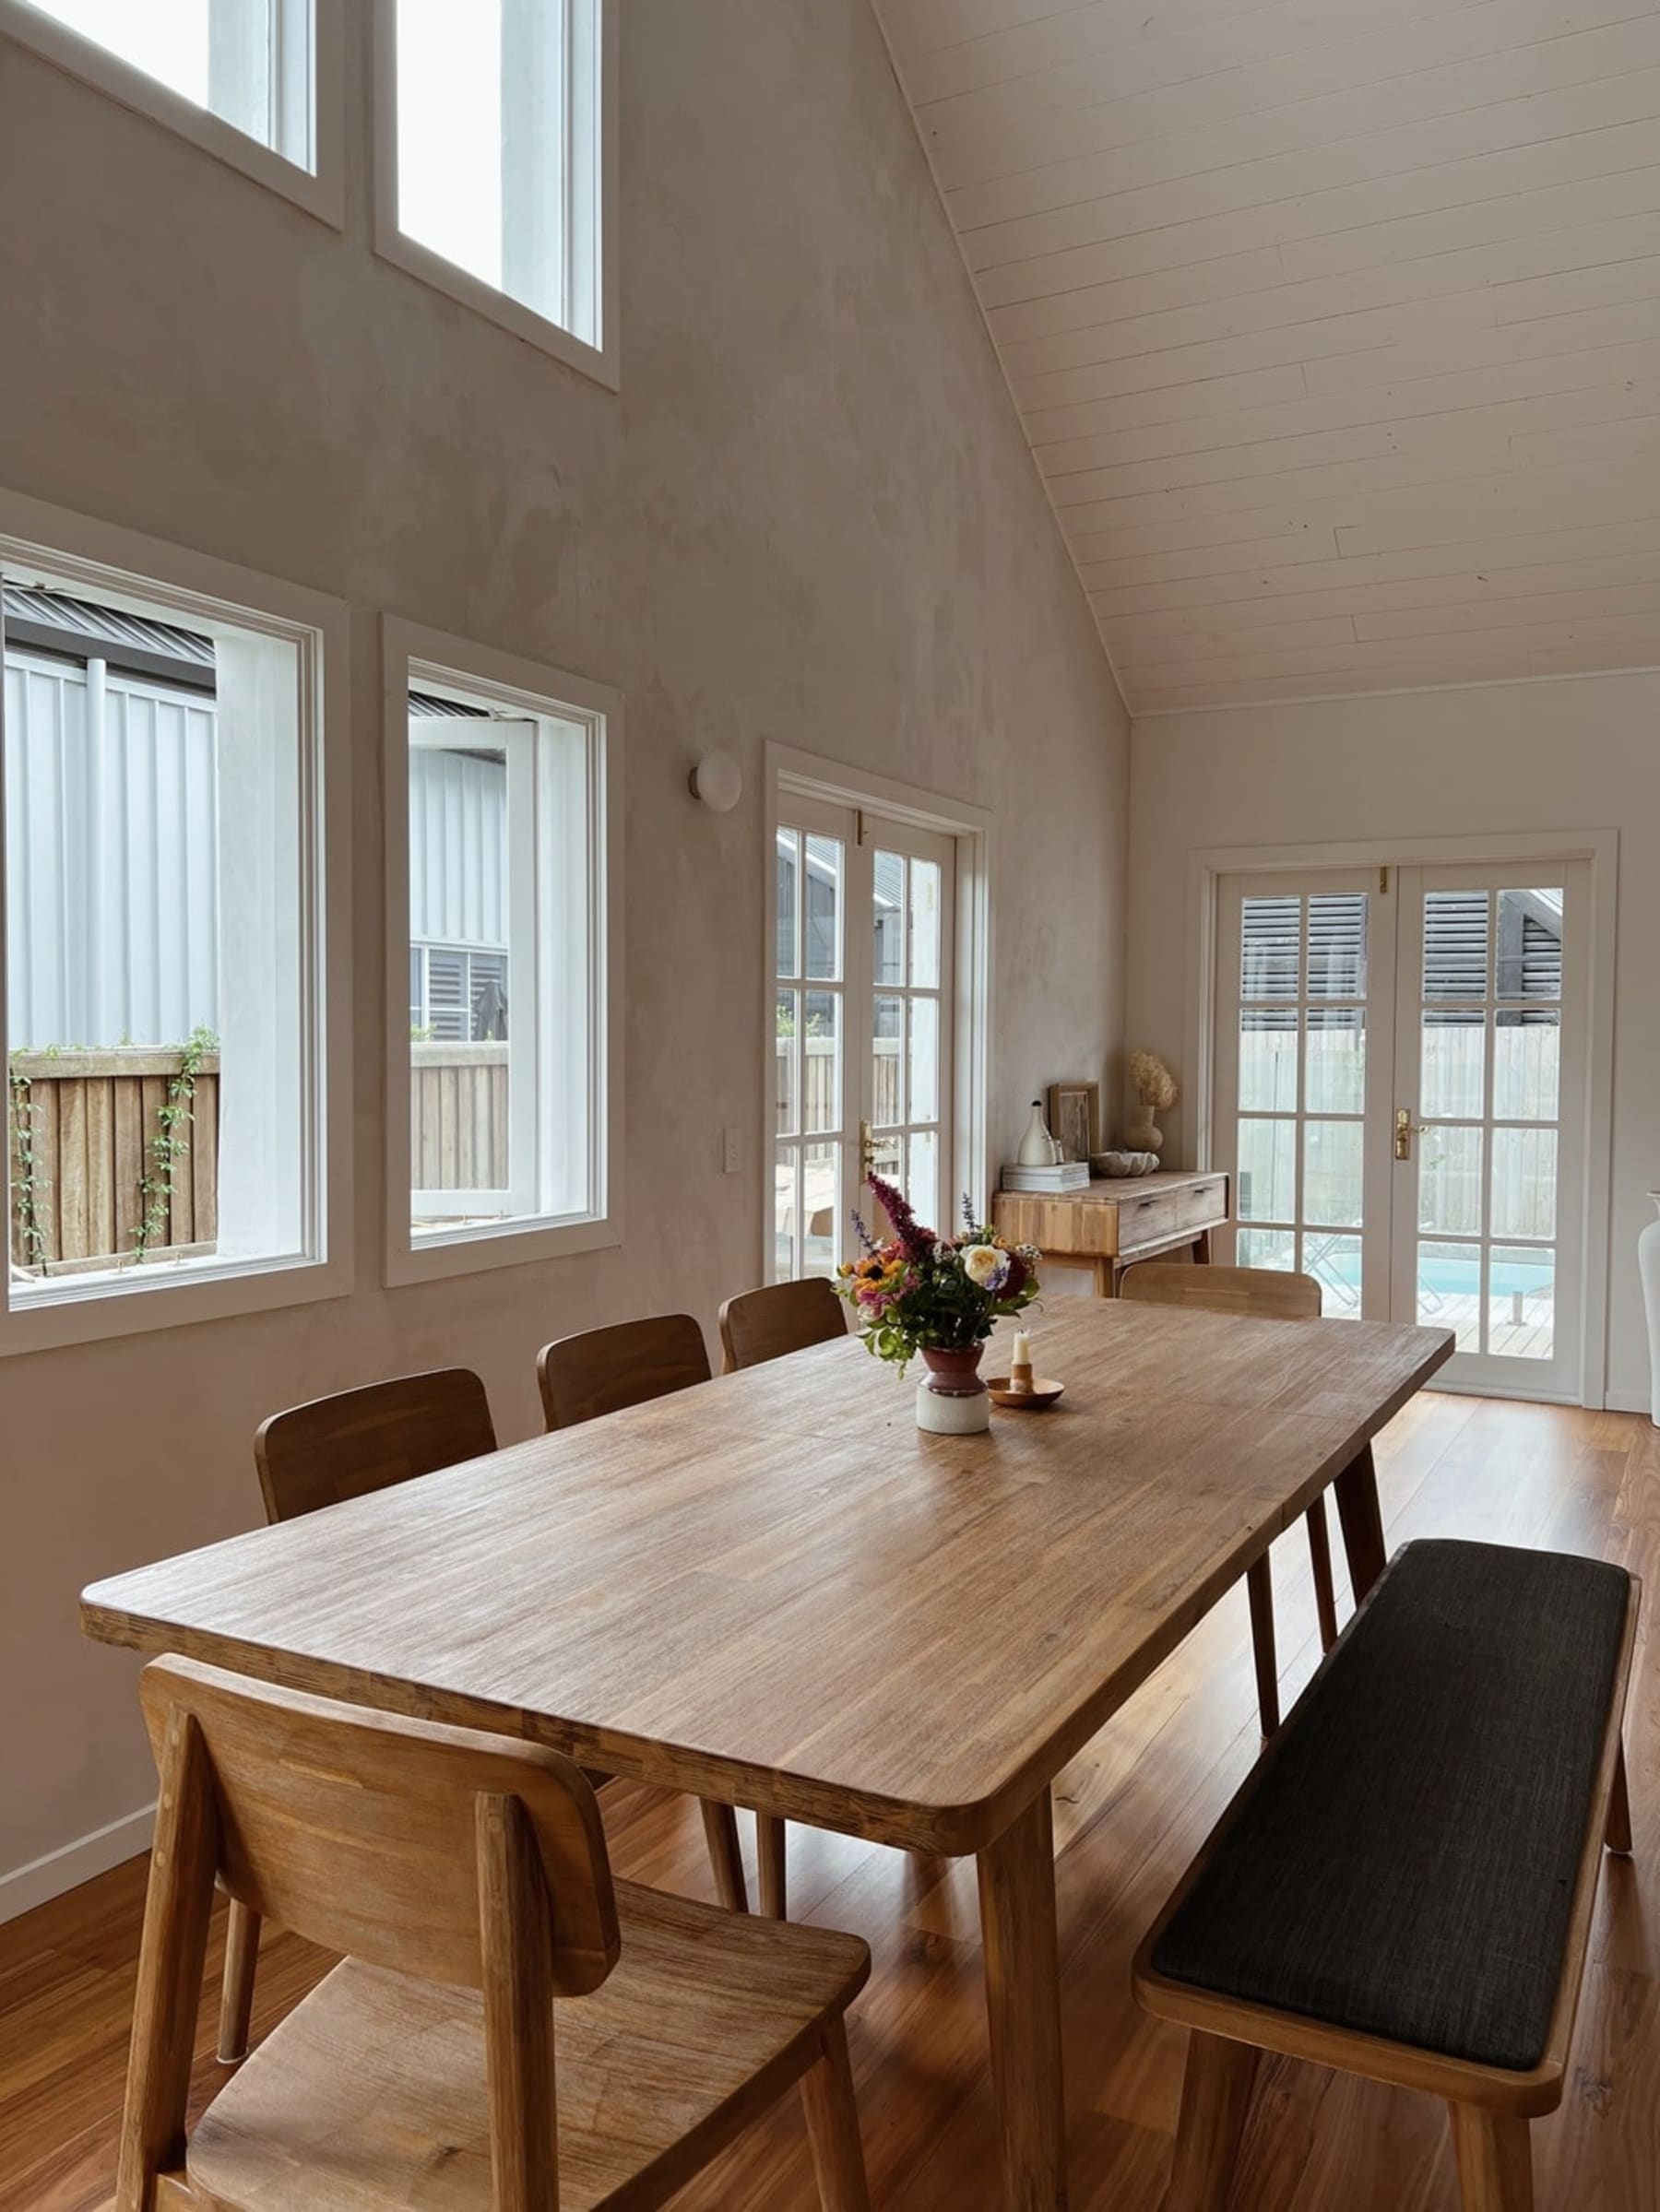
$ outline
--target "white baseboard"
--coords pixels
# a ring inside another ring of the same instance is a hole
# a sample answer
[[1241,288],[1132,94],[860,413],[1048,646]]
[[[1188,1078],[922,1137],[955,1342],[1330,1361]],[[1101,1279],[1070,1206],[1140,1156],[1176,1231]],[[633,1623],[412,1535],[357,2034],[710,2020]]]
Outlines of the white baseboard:
[[150,1848],[155,1807],[153,1804],[109,1824],[0,1877],[0,1925],[14,1919]]
[[1609,1410],[1645,1414],[1651,1414],[1651,1400],[1648,1393],[1611,1389],[1607,1392],[1607,1403]]

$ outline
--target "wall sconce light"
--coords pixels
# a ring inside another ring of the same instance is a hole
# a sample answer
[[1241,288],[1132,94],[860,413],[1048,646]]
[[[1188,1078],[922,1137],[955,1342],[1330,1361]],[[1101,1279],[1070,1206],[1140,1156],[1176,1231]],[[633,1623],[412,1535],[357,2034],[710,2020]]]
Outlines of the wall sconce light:
[[723,813],[729,811],[737,805],[742,791],[742,775],[738,763],[729,752],[718,749],[704,753],[692,770],[688,780],[691,793],[713,812]]

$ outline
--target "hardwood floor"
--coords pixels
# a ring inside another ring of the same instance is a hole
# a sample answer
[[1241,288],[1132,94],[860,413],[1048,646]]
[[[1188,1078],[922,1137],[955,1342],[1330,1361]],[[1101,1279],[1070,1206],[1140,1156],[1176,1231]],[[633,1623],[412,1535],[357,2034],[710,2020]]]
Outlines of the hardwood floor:
[[[1055,1798],[1073,2212],[1156,2212],[1164,2193],[1185,2039],[1135,2011],[1127,1967],[1134,1944],[1255,1754],[1255,1701],[1244,1589],[1239,1586],[1058,1781]],[[995,2171],[973,1863],[914,1858],[791,1824],[789,1877],[792,1915],[858,1931],[873,1945],[876,1973],[849,2021],[875,2204],[909,2212],[993,2212]],[[8,2212],[93,2212],[109,2203],[144,1875],[140,1860],[0,1930],[0,2205]],[[1643,1577],[1649,1607],[1660,1601],[1660,1436],[1642,1419],[1426,1393],[1384,1433],[1377,1456],[1391,1542],[1432,1532],[1555,1547],[1617,1558]],[[1660,2191],[1660,1661],[1644,1617],[1627,1727],[1636,1855],[1606,1865],[1568,2095],[1560,2112],[1534,2125],[1540,2212],[1654,2212]],[[1263,2069],[1232,2212],[1453,2212],[1457,2196],[1445,2115],[1434,2102],[1276,2061]],[[813,2212],[817,2203],[798,2102],[791,2100],[676,2201],[677,2212]],[[705,1897],[711,1882],[695,1805],[616,1784],[603,1801],[619,1872]],[[1287,1539],[1274,1557],[1286,1704],[1317,1663],[1319,1647],[1306,1544]],[[286,1934],[267,1930],[259,1966],[255,2039],[311,1984],[325,1959]],[[204,2100],[224,2076],[212,2061],[214,2005],[203,2009],[196,2087]]]

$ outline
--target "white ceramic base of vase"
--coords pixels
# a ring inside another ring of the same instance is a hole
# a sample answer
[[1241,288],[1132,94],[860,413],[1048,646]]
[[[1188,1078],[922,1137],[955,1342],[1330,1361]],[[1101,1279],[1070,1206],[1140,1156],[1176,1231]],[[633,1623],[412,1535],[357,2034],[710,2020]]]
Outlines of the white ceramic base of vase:
[[916,1419],[919,1429],[928,1434],[957,1436],[982,1433],[990,1429],[990,1399],[984,1390],[966,1396],[953,1396],[933,1390],[925,1383],[918,1385]]

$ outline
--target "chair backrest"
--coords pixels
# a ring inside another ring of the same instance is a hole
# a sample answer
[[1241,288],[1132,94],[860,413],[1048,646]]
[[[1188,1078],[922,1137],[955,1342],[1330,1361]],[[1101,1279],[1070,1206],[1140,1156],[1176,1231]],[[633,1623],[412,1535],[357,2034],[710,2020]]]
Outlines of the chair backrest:
[[1322,1310],[1322,1289],[1316,1278],[1306,1273],[1247,1267],[1160,1263],[1148,1261],[1128,1268],[1119,1288],[1122,1298],[1258,1318],[1295,1319],[1319,1318]]
[[484,1386],[476,1373],[445,1368],[344,1390],[271,1415],[255,1437],[255,1458],[268,1520],[281,1521],[494,1451],[496,1440]]
[[749,1367],[848,1334],[846,1307],[826,1278],[812,1277],[760,1287],[730,1297],[720,1307],[718,1321],[726,1374]]
[[537,1369],[547,1428],[557,1431],[711,1380],[711,1369],[702,1328],[691,1315],[677,1314],[643,1319],[580,1332],[548,1344],[538,1356]]
[[560,1995],[581,1995],[599,1986],[615,1964],[621,1942],[605,1838],[593,1791],[575,1764],[539,1745],[336,1703],[169,1655],[145,1668],[142,1705],[162,1777],[193,1732],[207,1754],[196,1785],[210,1792],[218,1838],[215,1872],[231,1898],[322,1946],[429,1981],[482,1988],[492,1878],[493,1827],[513,1828],[521,1811],[528,1869],[545,1891],[553,1989]]

